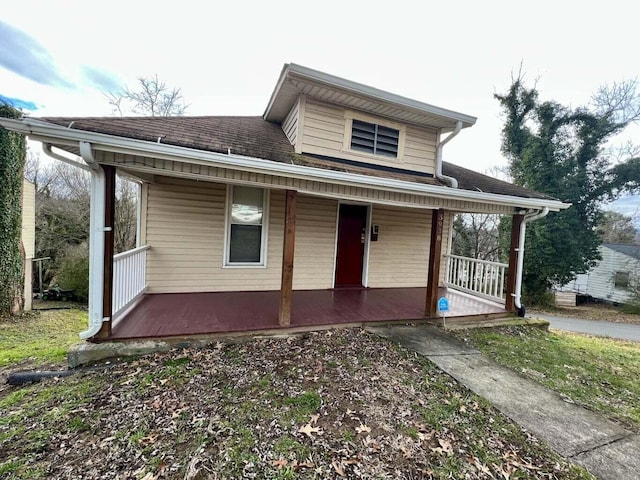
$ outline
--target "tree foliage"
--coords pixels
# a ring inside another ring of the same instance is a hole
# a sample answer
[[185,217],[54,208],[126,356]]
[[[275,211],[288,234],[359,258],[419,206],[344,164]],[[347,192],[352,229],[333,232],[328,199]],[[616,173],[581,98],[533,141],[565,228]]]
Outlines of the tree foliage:
[[[61,162],[43,165],[37,156],[29,155],[24,176],[35,185],[36,195],[36,257],[50,257],[43,265],[43,282],[44,286],[58,284],[64,288],[74,289],[80,297],[84,297],[84,293],[88,287],[88,274],[86,268],[88,257],[90,197],[89,193],[90,179],[88,172]],[[115,226],[115,253],[135,248],[137,195],[136,186],[127,180],[118,179],[116,185]]]
[[125,85],[120,91],[105,93],[109,104],[113,107],[113,112],[121,116],[131,112],[138,115],[159,116],[163,117],[170,116],[183,116],[187,108],[180,88],[169,88],[164,81],[159,79],[157,74],[151,77],[138,77],[137,82],[137,88],[131,89]]
[[498,235],[499,235],[498,226],[501,218],[497,215],[481,214],[460,214],[455,216],[453,223],[452,254],[483,260],[494,261],[501,261],[501,250]]
[[597,231],[600,238],[603,243],[615,243],[630,244],[634,243],[636,235],[636,230],[633,223],[633,219],[630,217],[615,211],[605,211],[602,216],[598,225]]
[[[22,306],[23,267],[24,251],[21,242],[22,220],[22,187],[26,148],[24,136],[7,130],[0,126],[0,313],[20,313]],[[21,112],[6,104],[0,104],[0,117],[17,118],[21,117]]]
[[552,284],[565,284],[577,273],[587,271],[599,259],[598,248],[600,242],[596,229],[600,216],[600,208],[603,201],[615,198],[623,192],[637,190],[640,186],[640,158],[627,158],[615,163],[605,145],[617,134],[640,117],[640,95],[635,81],[618,83],[602,87],[594,96],[589,106],[572,109],[551,101],[541,101],[537,89],[526,86],[522,76],[517,76],[505,94],[495,94],[504,112],[505,121],[502,131],[502,150],[509,162],[511,176],[516,184],[538,191],[572,204],[570,208],[529,224],[527,234],[524,279],[524,292],[531,298],[542,298]]

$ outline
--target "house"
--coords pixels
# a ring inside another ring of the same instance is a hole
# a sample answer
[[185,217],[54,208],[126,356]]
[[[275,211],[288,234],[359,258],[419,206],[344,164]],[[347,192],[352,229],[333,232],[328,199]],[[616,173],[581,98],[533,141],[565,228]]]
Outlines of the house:
[[24,179],[22,194],[22,220],[21,241],[24,252],[24,262],[23,266],[24,278],[24,283],[23,296],[24,300],[23,309],[29,312],[32,308],[33,290],[32,292],[33,272],[33,261],[35,254],[35,188],[34,184]]
[[[525,224],[550,212],[570,207],[555,199],[442,161],[444,145],[475,122],[474,117],[407,98],[298,65],[285,64],[262,117],[44,118],[0,119],[0,125],[42,142],[45,152],[62,161],[70,161],[54,148],[78,155],[92,177],[91,202],[89,329],[80,336],[96,340],[188,335],[220,332],[298,328],[397,320],[439,318],[438,299],[446,294],[450,302],[449,317],[502,316],[525,310],[520,301]],[[460,211],[513,215],[512,247],[509,265],[450,256],[452,216]],[[140,218],[139,247],[113,256],[114,185],[116,172],[140,182]]]
[[577,275],[575,280],[563,286],[559,290],[563,292],[569,292],[607,302],[621,304],[628,303],[640,287],[640,245],[605,243],[599,249],[602,259],[588,273]]

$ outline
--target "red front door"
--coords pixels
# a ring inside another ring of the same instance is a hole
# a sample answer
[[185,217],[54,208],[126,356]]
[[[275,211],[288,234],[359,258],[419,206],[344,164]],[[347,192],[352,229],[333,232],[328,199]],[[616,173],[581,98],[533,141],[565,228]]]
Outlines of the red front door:
[[366,227],[367,207],[359,205],[346,205],[342,204],[339,210],[338,232],[335,283],[335,287],[358,286],[362,286],[362,278],[366,232]]

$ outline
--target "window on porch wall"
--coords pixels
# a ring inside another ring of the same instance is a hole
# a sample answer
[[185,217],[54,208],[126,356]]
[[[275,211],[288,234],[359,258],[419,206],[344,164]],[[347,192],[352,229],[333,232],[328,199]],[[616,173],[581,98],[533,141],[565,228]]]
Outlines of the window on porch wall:
[[227,224],[226,265],[254,265],[263,266],[265,262],[265,236],[267,193],[265,189],[240,186],[229,186]]

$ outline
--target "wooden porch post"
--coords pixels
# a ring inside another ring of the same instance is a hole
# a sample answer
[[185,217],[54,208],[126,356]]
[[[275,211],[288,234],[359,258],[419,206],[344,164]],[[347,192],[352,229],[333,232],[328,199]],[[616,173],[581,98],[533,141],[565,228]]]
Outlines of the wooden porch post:
[[431,234],[429,260],[428,267],[428,278],[426,300],[425,316],[430,318],[437,317],[437,311],[438,291],[439,283],[442,248],[442,243],[444,216],[444,209],[439,209],[432,212]]
[[105,200],[104,223],[105,228],[104,237],[104,254],[103,293],[102,318],[109,318],[103,322],[100,331],[96,334],[95,338],[107,338],[111,335],[112,321],[113,272],[114,242],[115,195],[116,185],[116,169],[114,166],[102,165],[105,175]]
[[294,258],[296,213],[297,191],[291,190],[286,191],[284,236],[282,265],[281,284],[279,312],[279,326],[289,326],[291,322],[291,314],[292,292]]
[[524,218],[524,215],[518,214],[512,216],[512,222],[511,239],[506,287],[505,310],[510,312],[515,310],[515,297],[516,277],[518,250],[520,235],[520,227]]

